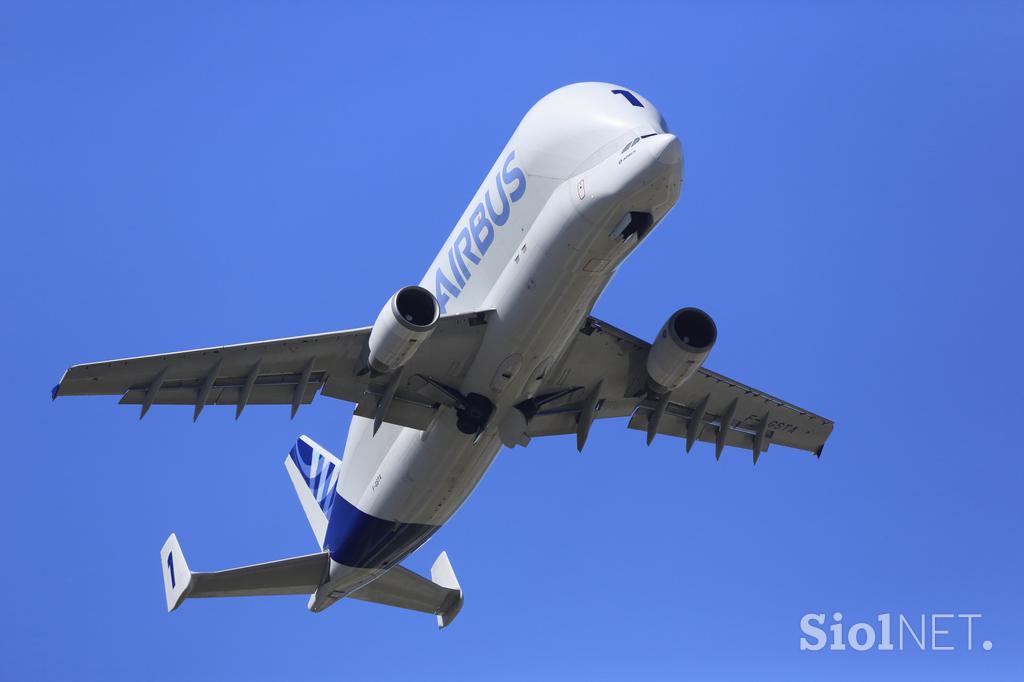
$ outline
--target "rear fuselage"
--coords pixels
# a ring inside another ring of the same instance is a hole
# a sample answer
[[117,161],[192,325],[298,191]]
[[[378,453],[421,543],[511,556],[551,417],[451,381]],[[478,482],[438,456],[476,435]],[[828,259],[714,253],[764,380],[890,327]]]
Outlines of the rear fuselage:
[[680,142],[668,132],[658,110],[638,94],[608,83],[582,83],[561,88],[542,99],[525,116],[420,283],[435,294],[445,314],[495,309],[478,353],[471,358],[461,391],[487,396],[496,406],[487,427],[478,439],[457,430],[454,412],[444,407],[425,432],[384,423],[374,436],[370,419],[352,417],[326,540],[332,559],[330,580],[311,597],[310,609],[318,611],[389,569],[427,540],[466,500],[502,446],[497,429],[513,405],[535,395],[563,354],[620,263],[677,201],[683,175]]

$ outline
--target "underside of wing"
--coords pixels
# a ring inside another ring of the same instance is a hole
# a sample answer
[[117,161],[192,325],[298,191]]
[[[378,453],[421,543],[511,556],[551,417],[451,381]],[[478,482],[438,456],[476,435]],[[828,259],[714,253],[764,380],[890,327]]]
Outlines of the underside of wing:
[[[749,387],[702,367],[689,381],[671,393],[665,415],[657,426],[657,432],[716,443],[726,421],[725,445],[736,445],[749,450],[763,431],[761,452],[772,443],[807,451],[819,456],[833,428],[833,422],[773,396]],[[630,428],[647,430],[657,405],[648,401],[638,407],[629,424]],[[691,420],[694,436],[689,436]]]
[[577,386],[577,392],[537,412],[528,423],[527,435],[534,436],[577,433],[578,446],[581,450],[593,419],[630,416],[629,428],[646,431],[649,442],[657,433],[684,438],[688,451],[696,441],[715,443],[717,457],[727,445],[753,451],[755,461],[772,443],[820,454],[833,428],[833,422],[787,402],[702,367],[676,389],[660,395],[650,392],[645,363],[650,344],[597,319],[589,318],[542,392],[554,392]]
[[307,404],[324,384],[329,373],[351,363],[369,332],[368,328],[232,345],[78,365],[69,368],[54,390],[53,397],[81,395],[122,395],[120,403],[143,405],[143,416],[152,404],[196,405],[196,417],[204,405],[234,404],[239,414],[249,404]]
[[[490,311],[440,317],[433,335],[423,344],[427,349],[412,356],[403,370],[383,375],[365,370],[367,342],[372,328],[365,328],[76,365],[68,369],[52,393],[52,397],[95,395],[118,395],[122,404],[141,405],[141,417],[154,405],[192,405],[195,419],[206,405],[234,405],[237,417],[248,404],[291,404],[293,417],[300,405],[311,403],[317,393],[356,403],[356,414],[415,428],[426,428],[439,403],[421,376],[427,376],[449,386],[460,383],[479,347]],[[384,415],[379,409],[385,395],[389,397]]]

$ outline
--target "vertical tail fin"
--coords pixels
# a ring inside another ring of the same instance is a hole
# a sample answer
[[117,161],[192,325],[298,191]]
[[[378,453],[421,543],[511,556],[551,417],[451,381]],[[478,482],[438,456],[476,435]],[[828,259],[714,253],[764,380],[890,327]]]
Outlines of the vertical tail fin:
[[324,547],[324,540],[332,506],[333,506],[340,467],[340,461],[334,456],[307,436],[301,435],[286,458],[284,463],[320,547]]

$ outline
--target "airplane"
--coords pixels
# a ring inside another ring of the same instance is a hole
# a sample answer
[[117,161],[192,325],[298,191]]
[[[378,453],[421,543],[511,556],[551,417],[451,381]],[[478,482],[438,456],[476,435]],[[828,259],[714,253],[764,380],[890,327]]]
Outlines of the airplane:
[[659,434],[682,438],[688,453],[697,441],[713,444],[716,460],[727,446],[749,450],[755,464],[772,443],[820,455],[834,422],[705,368],[704,362],[716,342],[717,328],[710,315],[692,306],[673,312],[650,343],[590,315],[594,304],[624,259],[650,234],[679,199],[683,174],[682,147],[652,103],[635,91],[610,83],[588,82],[564,86],[541,99],[525,115],[419,284],[403,287],[388,299],[371,327],[71,366],[51,396],[119,395],[121,404],[140,405],[140,420],[153,405],[192,405],[194,421],[207,405],[232,405],[237,419],[248,404],[290,404],[292,416],[318,394],[355,404],[342,459],[304,435],[298,438],[284,462],[320,549],[312,554],[217,572],[192,572],[173,533],[160,552],[168,612],[189,598],[291,594],[309,595],[308,610],[318,613],[344,597],[434,614],[441,629],[451,623],[462,607],[464,595],[445,551],[438,556],[428,578],[404,568],[400,562],[429,539],[466,500],[502,447],[527,446],[534,437],[573,434],[582,453],[595,419],[628,418],[628,428],[645,432],[648,445]]

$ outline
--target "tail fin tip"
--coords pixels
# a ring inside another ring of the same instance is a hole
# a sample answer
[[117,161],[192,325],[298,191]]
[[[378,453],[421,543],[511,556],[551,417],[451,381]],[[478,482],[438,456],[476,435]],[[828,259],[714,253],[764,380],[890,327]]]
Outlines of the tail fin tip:
[[453,621],[463,606],[463,593],[446,551],[442,551],[431,567],[431,581],[440,586],[448,589],[457,591],[457,595],[445,607],[441,612],[436,615],[439,629],[443,629]]
[[160,552],[165,592],[167,611],[170,612],[179,607],[186,597],[192,581],[192,575],[182,551],[176,535],[172,533],[165,542]]

